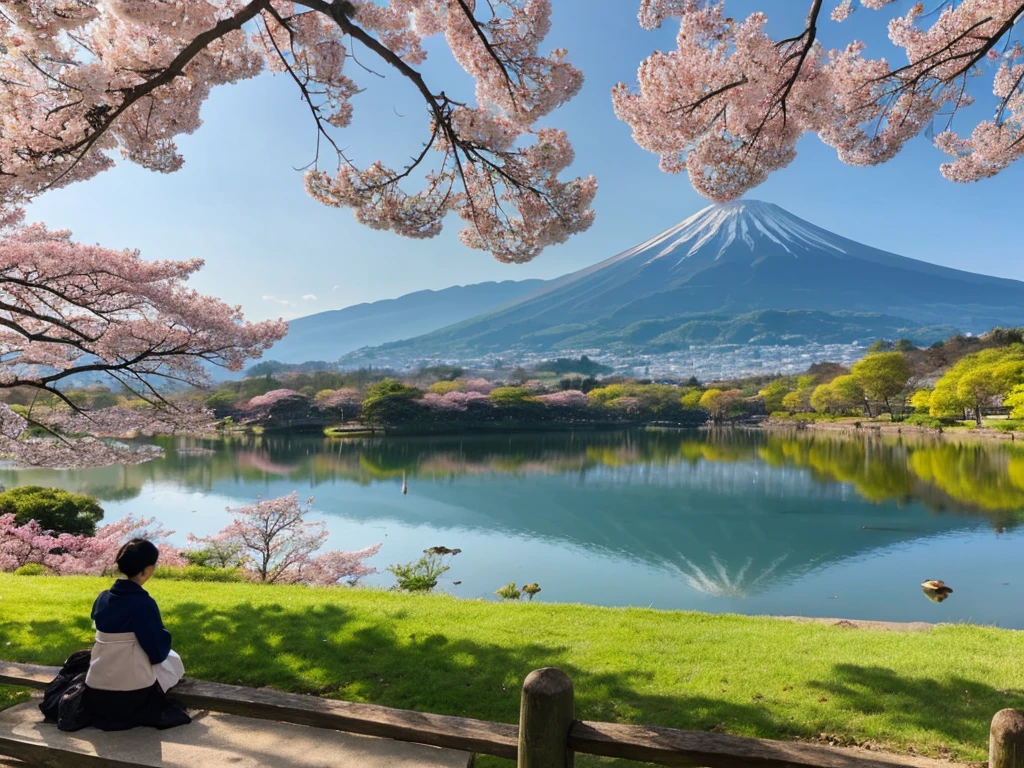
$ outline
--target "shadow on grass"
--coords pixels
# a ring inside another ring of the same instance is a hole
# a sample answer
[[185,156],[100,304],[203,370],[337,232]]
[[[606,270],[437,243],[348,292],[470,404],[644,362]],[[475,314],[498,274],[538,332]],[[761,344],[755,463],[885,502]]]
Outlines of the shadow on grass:
[[[191,601],[166,607],[164,615],[191,678],[309,693],[400,708],[513,723],[517,721],[521,683],[530,670],[557,665],[575,680],[577,715],[580,719],[660,725],[697,730],[719,729],[767,738],[816,737],[823,731],[840,731],[839,736],[865,736],[853,722],[844,729],[843,717],[885,715],[876,725],[882,740],[914,742],[914,731],[928,732],[931,743],[985,747],[991,715],[1005,707],[1024,708],[1024,694],[1018,681],[996,681],[993,686],[957,676],[945,679],[907,678],[886,667],[836,664],[825,678],[796,684],[792,699],[739,702],[692,690],[682,677],[675,686],[637,663],[631,665],[628,647],[608,664],[614,671],[581,668],[574,663],[572,649],[559,643],[511,638],[501,645],[468,639],[441,618],[435,623],[398,621],[398,610],[370,614],[335,604],[290,607],[286,600],[280,603],[211,605]],[[91,635],[91,624],[85,616],[66,620],[32,622],[28,628],[0,620],[0,652],[7,658],[56,665]],[[797,695],[812,702],[827,696],[829,706],[798,707]],[[598,764],[581,756],[578,766]],[[487,759],[479,765],[509,765]],[[730,676],[743,674],[732,668]]]
[[983,745],[987,743],[990,724],[995,713],[1004,708],[1024,709],[1024,691],[1019,686],[1020,680],[1005,680],[1005,686],[994,686],[961,677],[952,677],[945,680],[923,677],[908,677],[885,667],[840,664],[833,667],[832,676],[827,682],[815,681],[808,685],[835,698],[844,710],[870,715],[882,714],[911,728],[940,734],[946,741]]

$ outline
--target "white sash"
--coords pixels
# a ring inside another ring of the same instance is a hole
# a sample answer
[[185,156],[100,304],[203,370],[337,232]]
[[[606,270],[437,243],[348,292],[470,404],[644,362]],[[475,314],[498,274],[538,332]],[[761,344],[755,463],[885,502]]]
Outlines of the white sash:
[[97,630],[86,682],[90,688],[112,691],[129,691],[149,688],[157,681],[165,692],[179,682],[185,672],[179,655],[172,650],[165,661],[156,665],[151,663],[147,654],[142,648],[133,632],[119,633],[105,633]]

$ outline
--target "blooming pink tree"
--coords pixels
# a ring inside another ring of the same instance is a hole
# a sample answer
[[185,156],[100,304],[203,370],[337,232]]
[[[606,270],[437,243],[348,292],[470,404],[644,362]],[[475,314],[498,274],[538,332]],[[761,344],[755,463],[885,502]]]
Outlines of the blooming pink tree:
[[[199,129],[201,106],[214,86],[254,77],[266,69],[284,74],[294,83],[317,132],[316,154],[304,177],[308,194],[327,205],[351,208],[359,222],[418,239],[437,235],[447,212],[457,212],[467,224],[460,237],[470,247],[488,250],[501,261],[528,261],[543,248],[591,226],[594,178],[557,179],[574,158],[565,132],[535,124],[577,94],[584,80],[560,48],[544,56],[538,49],[550,26],[551,0],[389,0],[20,0],[4,0],[0,5],[0,209],[33,198],[44,190],[95,176],[113,165],[111,150],[149,169],[171,173],[182,166],[175,139]],[[360,85],[350,76],[353,62],[364,67],[363,78],[376,74],[371,67],[390,69],[409,82],[426,106],[424,143],[405,167],[388,167],[382,160],[358,167],[341,149],[335,133],[349,124]],[[458,84],[433,82],[418,69],[426,57],[424,40],[438,36],[475,83],[475,100],[457,94]],[[425,179],[420,189],[409,191],[402,186],[420,165]],[[321,149],[329,150],[331,165],[321,161]]]
[[[1024,49],[1015,37],[1024,12],[1020,0],[949,0],[928,14],[922,1],[888,21],[889,40],[906,53],[907,64],[892,65],[883,58],[868,58],[864,44],[854,40],[843,49],[826,51],[819,41],[819,29],[831,7],[831,21],[842,22],[856,9],[880,10],[895,0],[804,0],[810,6],[803,31],[778,41],[765,34],[766,14],[757,11],[742,21],[726,17],[725,3],[702,0],[641,0],[640,25],[653,30],[672,17],[680,20],[675,51],[653,53],[640,65],[636,92],[621,83],[612,90],[616,115],[631,126],[636,143],[659,156],[662,171],[687,173],[696,191],[715,201],[737,198],[794,160],[796,143],[804,133],[813,133],[836,150],[840,161],[854,165],[874,165],[890,159],[941,115],[944,125],[933,141],[953,159],[941,166],[943,177],[960,183],[993,176],[1024,154]],[[968,133],[952,130],[953,115],[975,100],[968,83],[977,75],[988,75],[994,97],[992,117],[976,122]]]
[[365,565],[363,561],[379,552],[380,543],[355,552],[333,551],[318,553],[328,537],[325,524],[308,522],[303,518],[309,511],[312,499],[303,504],[295,492],[287,496],[258,502],[249,506],[228,510],[235,515],[234,521],[213,537],[189,537],[189,542],[202,548],[223,551],[236,547],[242,558],[244,567],[254,580],[266,583],[301,583],[324,586],[338,584],[341,580],[353,585],[363,576],[375,573],[376,569]]
[[115,557],[120,547],[128,540],[138,537],[155,541],[160,551],[160,564],[180,566],[188,563],[176,550],[165,543],[165,539],[174,533],[163,529],[152,519],[142,519],[128,516],[119,521],[100,527],[93,536],[58,533],[45,530],[34,520],[18,526],[14,514],[0,515],[0,571],[12,571],[29,564],[40,564],[60,575],[103,575],[116,569]]
[[490,400],[485,394],[473,391],[468,392],[452,391],[444,394],[426,393],[420,402],[432,410],[441,411],[466,411],[471,403],[484,404],[490,405]]
[[588,396],[580,390],[566,390],[549,394],[537,396],[537,400],[551,407],[574,408],[585,408],[589,406],[590,402]]
[[[139,453],[94,438],[97,434],[154,432],[193,427],[208,415],[196,408],[169,401],[161,392],[161,385],[168,382],[201,385],[208,382],[207,363],[238,371],[248,359],[255,358],[288,331],[284,322],[246,323],[240,309],[190,289],[184,282],[203,265],[201,260],[147,262],[135,251],[120,251],[75,243],[67,231],[51,231],[42,225],[23,225],[21,213],[0,220],[0,390],[19,388],[62,404],[62,408],[28,407],[25,416],[0,403],[0,453],[23,463],[68,466],[130,462],[152,458],[150,450]],[[146,406],[141,409],[111,409],[91,416],[62,392],[73,376],[104,376],[112,387],[128,391]],[[30,424],[50,434],[50,438],[21,439]],[[71,433],[88,436],[81,440],[72,439]]]

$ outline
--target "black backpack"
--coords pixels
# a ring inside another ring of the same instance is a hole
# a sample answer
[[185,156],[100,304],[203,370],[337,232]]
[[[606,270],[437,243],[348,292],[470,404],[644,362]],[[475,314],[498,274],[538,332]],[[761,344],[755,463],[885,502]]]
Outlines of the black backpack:
[[91,658],[91,649],[77,651],[69,656],[55,678],[45,689],[43,699],[39,707],[47,722],[59,722],[61,700],[65,693],[73,686],[80,683],[84,692],[84,685],[85,675],[88,671]]

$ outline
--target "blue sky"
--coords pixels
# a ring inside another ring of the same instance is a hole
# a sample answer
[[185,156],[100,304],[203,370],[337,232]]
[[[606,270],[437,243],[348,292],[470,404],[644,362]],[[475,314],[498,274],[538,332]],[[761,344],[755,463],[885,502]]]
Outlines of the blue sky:
[[[637,64],[656,48],[674,48],[675,25],[647,33],[636,24],[637,0],[556,0],[549,47],[564,46],[587,77],[582,93],[548,121],[567,130],[576,150],[575,173],[593,173],[599,181],[595,226],[525,265],[504,265],[458,242],[459,219],[450,217],[442,236],[426,241],[409,240],[359,226],[347,210],[327,208],[307,197],[296,169],[311,161],[315,138],[309,115],[290,80],[272,75],[215,90],[203,109],[204,126],[180,142],[187,163],[174,175],[155,174],[126,163],[89,181],[45,194],[29,208],[30,217],[73,230],[77,239],[115,247],[137,247],[148,258],[204,258],[207,266],[193,281],[196,288],[242,306],[250,318],[293,317],[417,291],[490,280],[555,277],[607,258],[670,226],[707,205],[683,177],[659,173],[655,156],[638,148],[612,112],[609,89],[620,80],[634,85]],[[957,268],[1024,280],[1024,249],[1021,245],[1020,196],[1024,167],[1019,164],[993,179],[966,186],[943,181],[937,168],[944,156],[921,137],[889,164],[871,168],[846,167],[814,137],[803,138],[797,160],[747,196],[773,202],[818,225],[842,235],[899,254]],[[396,165],[417,150],[428,126],[425,111],[405,81],[377,66],[384,79],[353,66],[349,72],[366,90],[354,99],[354,123],[338,140],[360,164],[381,158]],[[867,41],[869,54],[893,55],[883,26],[891,14],[860,10],[842,26],[826,21],[821,36],[826,47],[838,47],[854,37]],[[729,14],[737,17],[762,8],[769,16],[769,31],[778,37],[800,32],[808,1],[726,0]],[[471,99],[470,82],[441,46],[434,45],[423,73],[440,88]],[[986,112],[993,103],[990,78],[981,78],[976,93]],[[889,8],[903,9],[912,2],[901,0]]]

